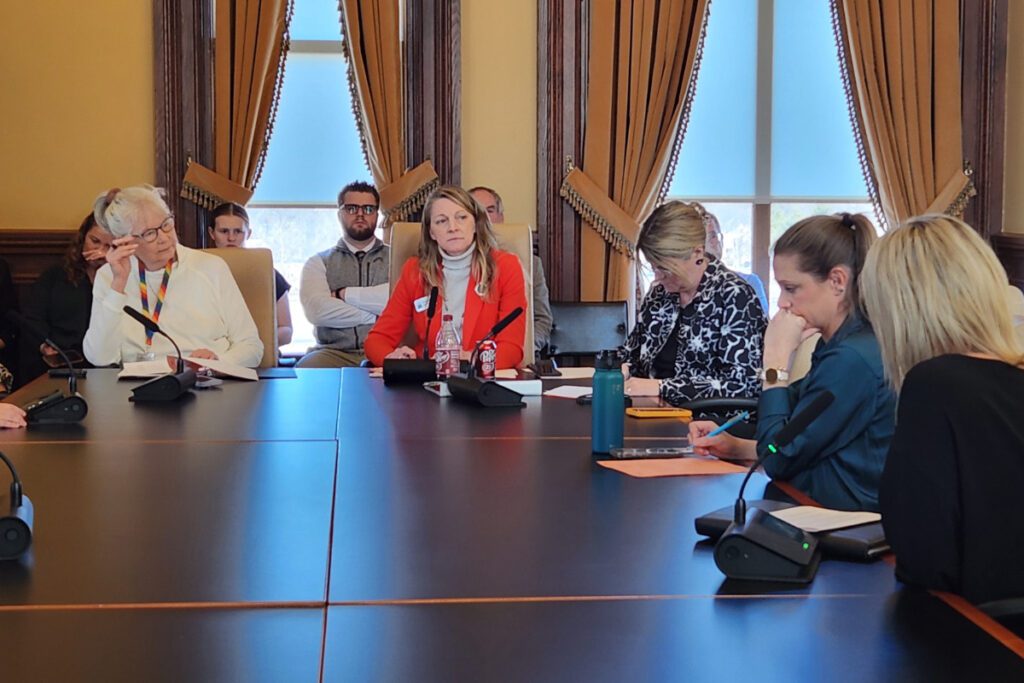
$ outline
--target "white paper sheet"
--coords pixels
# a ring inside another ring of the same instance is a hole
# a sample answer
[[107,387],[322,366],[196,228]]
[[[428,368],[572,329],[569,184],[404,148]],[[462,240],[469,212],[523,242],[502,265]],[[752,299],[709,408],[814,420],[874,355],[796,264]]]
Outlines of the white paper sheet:
[[562,385],[544,391],[543,395],[549,397],[575,399],[581,396],[592,393],[592,388],[570,385]]
[[880,521],[882,515],[872,512],[850,512],[810,506],[798,506],[770,512],[772,515],[809,533],[814,533],[851,527]]

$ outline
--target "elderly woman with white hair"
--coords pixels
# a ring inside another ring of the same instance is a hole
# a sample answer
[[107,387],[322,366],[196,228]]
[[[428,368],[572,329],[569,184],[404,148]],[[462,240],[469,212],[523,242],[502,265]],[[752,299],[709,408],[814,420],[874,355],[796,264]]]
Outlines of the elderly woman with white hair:
[[163,198],[163,191],[148,185],[112,190],[99,197],[93,206],[97,223],[115,236],[106,258],[107,264],[98,271],[95,279],[90,324],[84,340],[84,353],[91,363],[101,366],[172,354],[175,349],[166,339],[148,333],[143,326],[123,312],[124,305],[132,306],[154,321],[179,344],[184,354],[199,358],[218,359],[253,368],[261,361],[263,349],[255,324],[227,264],[218,257],[185,247],[178,243],[172,214]]

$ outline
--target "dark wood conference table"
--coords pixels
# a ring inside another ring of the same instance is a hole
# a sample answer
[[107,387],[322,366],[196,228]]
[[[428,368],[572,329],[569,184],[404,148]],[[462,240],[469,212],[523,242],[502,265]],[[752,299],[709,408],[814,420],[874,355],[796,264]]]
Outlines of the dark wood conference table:
[[[725,582],[692,525],[695,516],[732,503],[741,476],[633,479],[596,465],[589,450],[589,409],[565,399],[529,398],[523,410],[485,410],[436,398],[418,387],[388,388],[362,370],[297,370],[298,378],[226,383],[177,405],[135,406],[126,400],[132,383],[116,381],[116,372],[91,370],[79,390],[89,401],[90,415],[76,427],[0,431],[0,447],[17,465],[36,510],[34,548],[27,561],[0,563],[0,630],[11,680],[687,680],[721,680],[736,675],[759,675],[766,680],[1024,680],[1024,642],[980,627],[933,594],[899,588],[888,563],[824,562],[812,586]],[[680,420],[627,420],[627,440],[636,445],[666,445],[686,433]],[[11,398],[21,404],[62,384],[42,378]],[[748,497],[761,497],[767,481],[758,475]]]

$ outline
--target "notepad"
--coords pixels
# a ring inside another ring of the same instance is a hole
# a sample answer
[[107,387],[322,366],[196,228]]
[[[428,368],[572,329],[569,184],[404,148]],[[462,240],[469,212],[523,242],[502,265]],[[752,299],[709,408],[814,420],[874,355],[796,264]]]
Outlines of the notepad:
[[684,457],[682,458],[633,460],[625,461],[613,461],[599,460],[598,464],[609,469],[614,470],[632,477],[643,478],[682,476],[714,475],[740,473],[746,472],[747,468],[722,461],[716,458]]
[[780,510],[770,511],[773,516],[810,533],[815,533],[852,527],[881,521],[881,514],[872,512],[850,512],[810,506],[796,506]]

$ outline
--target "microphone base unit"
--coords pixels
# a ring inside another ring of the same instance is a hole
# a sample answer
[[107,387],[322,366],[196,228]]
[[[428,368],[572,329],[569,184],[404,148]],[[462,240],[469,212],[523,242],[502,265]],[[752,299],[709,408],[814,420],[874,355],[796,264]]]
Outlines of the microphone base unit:
[[502,408],[523,408],[525,404],[522,399],[522,395],[493,381],[481,381],[473,377],[465,377],[456,375],[448,378],[447,385],[452,397],[459,401],[485,407]]
[[87,414],[88,408],[86,401],[80,394],[76,393],[67,396],[59,390],[40,398],[24,406],[26,414],[26,421],[30,424],[71,424],[81,422]]
[[30,549],[32,539],[32,530],[34,518],[34,506],[24,493],[21,497],[21,504],[12,510],[8,516],[0,517],[0,561],[17,559]]
[[136,387],[132,390],[132,395],[129,400],[135,402],[167,402],[179,399],[190,391],[196,382],[196,375],[194,370],[185,368],[184,372],[159,376]]
[[719,540],[714,549],[715,564],[729,579],[807,584],[814,580],[820,561],[820,553],[817,539],[808,533],[771,515],[768,511],[753,507],[748,510],[744,523],[733,522]]

